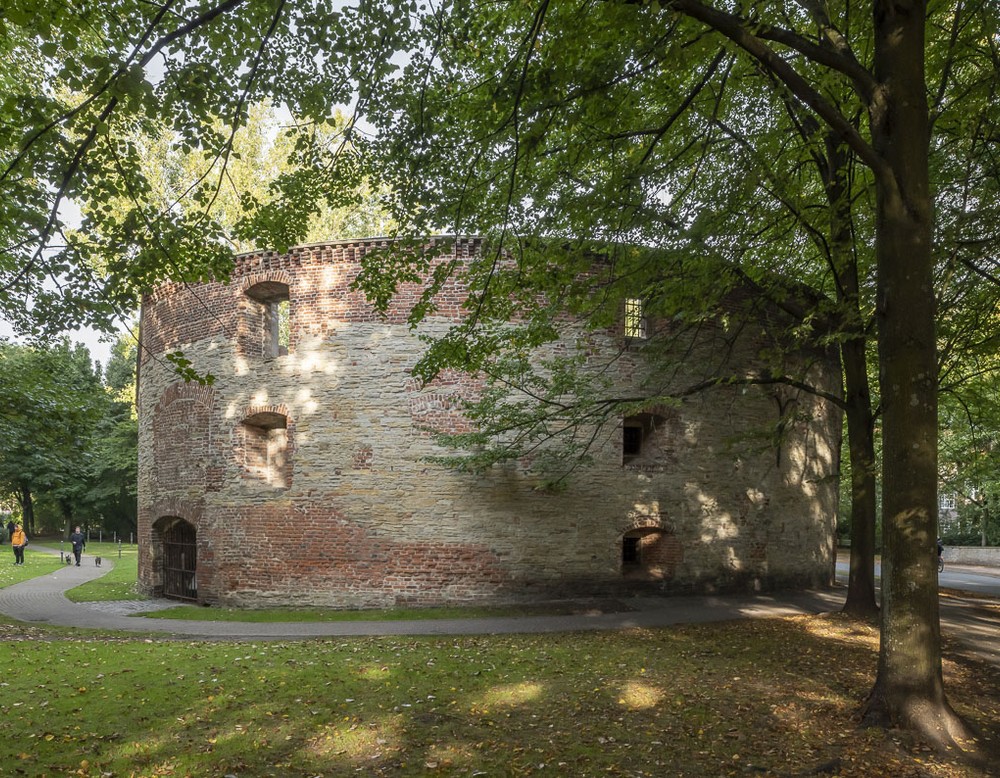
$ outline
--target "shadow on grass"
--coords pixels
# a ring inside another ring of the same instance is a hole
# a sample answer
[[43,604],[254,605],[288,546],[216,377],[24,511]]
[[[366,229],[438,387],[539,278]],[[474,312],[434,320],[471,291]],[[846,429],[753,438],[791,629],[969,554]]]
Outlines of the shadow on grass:
[[[585,776],[612,773],[638,776],[803,775],[820,769],[843,776],[982,776],[953,756],[937,755],[900,734],[858,729],[858,708],[872,685],[878,640],[871,627],[834,616],[750,620],[626,632],[426,638],[360,638],[279,643],[116,640],[55,640],[33,646],[30,670],[10,677],[0,708],[0,764],[16,765],[26,774],[84,771],[145,776],[172,774],[313,775],[524,775],[547,773]],[[996,743],[1000,678],[995,667],[949,658],[945,667],[950,698],[962,700],[961,713],[983,729],[983,747]],[[11,643],[0,642],[0,659],[13,660]]]

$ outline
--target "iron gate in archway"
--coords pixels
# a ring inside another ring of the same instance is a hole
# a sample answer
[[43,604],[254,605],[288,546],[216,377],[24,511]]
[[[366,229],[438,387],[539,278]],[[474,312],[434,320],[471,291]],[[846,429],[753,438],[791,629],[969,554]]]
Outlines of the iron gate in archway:
[[197,556],[196,545],[196,530],[192,525],[184,521],[177,521],[164,532],[163,539],[163,596],[170,598],[197,601],[196,569]]

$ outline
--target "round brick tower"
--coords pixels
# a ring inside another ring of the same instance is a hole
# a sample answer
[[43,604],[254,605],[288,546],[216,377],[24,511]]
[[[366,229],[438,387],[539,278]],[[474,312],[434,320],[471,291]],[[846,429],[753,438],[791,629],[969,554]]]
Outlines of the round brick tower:
[[[682,592],[826,583],[831,578],[837,490],[833,477],[839,448],[840,415],[810,395],[772,388],[722,388],[626,418],[596,444],[594,463],[563,492],[545,491],[526,463],[473,476],[427,462],[442,452],[429,430],[454,431],[468,428],[458,402],[478,390],[475,379],[454,373],[422,387],[410,373],[425,346],[406,321],[422,287],[404,286],[386,315],[379,315],[352,286],[365,256],[388,245],[384,240],[339,242],[240,256],[228,283],[167,284],[143,300],[139,384],[139,584],[147,592],[207,603],[253,606],[285,604],[354,607],[471,602],[507,602],[567,595],[628,592],[636,587]],[[465,291],[454,282],[439,292],[435,313],[421,324],[421,334],[442,334],[460,318]],[[792,402],[797,411],[778,447],[734,446],[733,440],[774,423]],[[440,261],[468,262],[481,247],[476,239],[439,239]],[[215,376],[212,384],[180,381],[166,355],[180,350],[198,373]],[[759,344],[749,326],[727,358],[751,364]],[[609,332],[589,338],[609,354],[622,352],[623,332]],[[819,363],[817,379],[836,389],[837,365]],[[639,370],[638,356],[625,353],[620,372],[625,383]],[[686,347],[694,363],[699,349],[713,348],[711,334]]]

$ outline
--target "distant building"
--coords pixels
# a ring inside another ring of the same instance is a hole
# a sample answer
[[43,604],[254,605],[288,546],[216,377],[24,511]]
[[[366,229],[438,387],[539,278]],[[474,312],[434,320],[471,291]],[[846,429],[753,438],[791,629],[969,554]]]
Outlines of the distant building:
[[[594,440],[594,461],[562,492],[546,491],[527,460],[474,477],[426,461],[442,451],[429,431],[468,429],[459,404],[480,386],[473,377],[452,373],[424,387],[410,373],[425,346],[405,322],[420,287],[407,286],[383,319],[352,286],[363,258],[386,241],[362,240],[301,247],[284,254],[264,252],[239,257],[229,283],[167,284],[146,298],[142,309],[139,387],[139,584],[146,592],[210,603],[256,606],[286,604],[352,607],[531,600],[565,595],[743,590],[829,583],[833,574],[840,413],[814,396],[782,385],[728,385],[688,396],[678,405],[649,407]],[[703,327],[695,337],[677,342],[680,371],[672,380],[689,383],[710,367],[752,377],[765,369],[760,353],[771,337],[765,320]],[[578,335],[594,358],[621,354],[614,364],[621,389],[635,388],[652,368],[630,344],[669,324],[648,320],[639,300],[629,300],[616,329]],[[421,334],[441,334],[461,317],[465,290],[455,281],[438,293],[438,309],[421,326]],[[810,379],[831,393],[839,391],[840,375],[835,355],[809,353]],[[179,381],[165,355],[180,349],[198,370],[217,377],[210,387]],[[476,239],[440,240],[441,260],[469,261],[481,248]]]
[[958,527],[959,522],[959,496],[953,492],[943,491],[939,490],[939,512],[938,517],[939,533],[943,533]]

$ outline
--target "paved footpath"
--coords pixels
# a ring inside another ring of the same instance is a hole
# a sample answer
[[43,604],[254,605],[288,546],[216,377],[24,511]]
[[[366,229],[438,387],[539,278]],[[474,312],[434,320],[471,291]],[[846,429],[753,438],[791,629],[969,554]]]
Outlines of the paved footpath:
[[[68,590],[108,573],[112,567],[111,559],[98,568],[87,555],[81,567],[67,566],[54,572],[0,590],[0,613],[26,623],[141,633],[163,639],[199,638],[204,639],[281,640],[346,636],[396,635],[461,635],[515,633],[541,633],[659,627],[685,623],[705,623],[741,618],[811,614],[835,611],[843,606],[844,588],[826,590],[758,595],[639,597],[618,600],[634,610],[623,612],[586,611],[572,615],[395,621],[248,623],[242,622],[166,620],[128,615],[176,605],[173,601],[164,600],[106,603],[73,603],[64,596]],[[967,652],[1000,665],[1000,608],[983,607],[983,601],[942,599],[943,631],[958,638]]]

